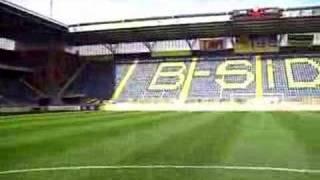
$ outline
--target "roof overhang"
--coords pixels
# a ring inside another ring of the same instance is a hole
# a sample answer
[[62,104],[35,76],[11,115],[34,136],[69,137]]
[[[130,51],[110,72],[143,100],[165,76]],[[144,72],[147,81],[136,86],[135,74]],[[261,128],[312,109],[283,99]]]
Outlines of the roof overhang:
[[47,42],[51,39],[58,39],[63,36],[68,34],[68,26],[64,24],[50,18],[46,17],[34,12],[4,0],[0,0],[0,33],[2,37],[4,37],[15,40],[35,43],[40,42]]
[[[134,42],[141,42],[165,40],[188,39],[225,36],[230,36],[244,34],[268,34],[272,33],[276,34],[297,33],[320,32],[320,7],[308,7],[285,9],[283,18],[248,21],[230,21],[231,12],[182,15],[156,17],[137,19],[129,19],[118,21],[90,23],[86,23],[68,26],[53,19],[44,16],[4,0],[0,0],[0,33],[6,36],[14,36],[26,40],[32,41],[37,40],[48,41],[48,39],[55,39],[67,37],[68,44],[73,45],[83,45],[107,43]],[[315,10],[319,13],[314,15]]]
[[[13,3],[9,2],[5,0],[0,0],[0,5],[1,15],[4,16],[9,16],[13,18],[6,21],[12,22],[15,20],[13,19],[21,20],[35,24],[40,25],[51,30],[66,31],[68,31],[68,26],[62,23],[51,18],[47,17],[35,12],[22,7]],[[6,20],[3,17],[2,20]]]
[[309,16],[307,17],[292,17],[277,19],[272,19],[260,21],[225,21],[219,22],[197,23],[188,24],[170,25],[135,28],[116,29],[80,32],[75,32],[69,35],[71,44],[76,45],[90,44],[109,43],[148,41],[170,40],[181,39],[187,39],[211,37],[228,36],[244,34],[268,34],[272,33],[276,34],[295,33],[320,32],[320,16]]

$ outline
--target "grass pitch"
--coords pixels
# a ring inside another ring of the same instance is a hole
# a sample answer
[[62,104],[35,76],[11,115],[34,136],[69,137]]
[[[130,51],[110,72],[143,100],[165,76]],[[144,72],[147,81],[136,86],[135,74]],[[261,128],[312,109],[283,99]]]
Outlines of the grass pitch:
[[[31,115],[4,116],[0,117],[0,180],[23,180],[77,180],[88,179],[92,180],[105,179],[175,179],[187,179],[198,180],[202,179],[241,180],[265,180],[274,179],[289,180],[293,179],[302,180],[309,179],[316,180],[320,179],[320,173],[264,170],[255,169],[255,167],[263,167],[320,170],[320,114],[308,112],[219,112],[128,112],[82,112],[78,113],[54,113]],[[193,166],[201,168],[165,168],[107,169],[60,169],[46,171],[11,173],[1,173],[5,171],[41,168],[111,166],[125,166],[123,165],[152,167],[151,165]],[[253,167],[253,169],[207,169],[203,166]]]

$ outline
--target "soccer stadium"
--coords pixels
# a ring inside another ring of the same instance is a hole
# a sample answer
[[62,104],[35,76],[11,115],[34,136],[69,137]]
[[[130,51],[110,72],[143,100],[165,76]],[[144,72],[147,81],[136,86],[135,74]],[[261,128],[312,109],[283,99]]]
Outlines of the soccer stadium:
[[257,9],[237,9],[227,12],[184,14],[89,23],[65,24],[8,1],[0,0],[0,180],[23,180],[138,179],[160,180],[164,179],[181,180],[191,179],[248,180],[320,180],[320,78],[320,6],[284,8],[280,7],[265,7]]

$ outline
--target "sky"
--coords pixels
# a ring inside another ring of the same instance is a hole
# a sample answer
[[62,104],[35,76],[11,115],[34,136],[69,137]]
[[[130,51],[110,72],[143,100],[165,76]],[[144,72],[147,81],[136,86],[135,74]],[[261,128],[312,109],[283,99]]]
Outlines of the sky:
[[[228,11],[236,9],[266,7],[280,7],[284,8],[288,7],[320,5],[320,0],[53,0],[53,13],[52,18],[57,20],[66,24],[75,24],[79,23],[116,20],[156,16],[162,16],[182,14],[207,13]],[[50,16],[50,0],[6,0],[22,6],[46,16]]]

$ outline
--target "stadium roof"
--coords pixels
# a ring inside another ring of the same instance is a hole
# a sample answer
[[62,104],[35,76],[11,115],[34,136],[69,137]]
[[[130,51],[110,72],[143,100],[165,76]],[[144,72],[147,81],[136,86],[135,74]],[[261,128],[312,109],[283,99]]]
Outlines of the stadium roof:
[[59,30],[66,31],[68,27],[68,26],[60,22],[48,17],[42,15],[33,11],[27,9],[23,7],[10,2],[5,0],[0,0],[1,17],[2,16],[7,15],[14,19],[7,19],[4,17],[0,20],[5,21],[13,22],[16,20],[23,20],[28,21],[31,23],[41,25],[50,29],[55,30]]
[[1,28],[2,34],[22,34],[21,37],[29,33],[37,34],[37,37],[41,39],[41,35],[47,36],[50,35],[62,34],[66,36],[71,44],[80,45],[84,44],[107,43],[165,40],[178,39],[189,39],[205,37],[228,36],[246,33],[262,34],[279,33],[320,32],[320,15],[318,11],[313,11],[320,9],[320,7],[309,7],[285,9],[283,18],[277,19],[272,19],[260,21],[230,21],[230,12],[199,14],[193,14],[145,18],[133,19],[128,19],[117,21],[90,23],[85,23],[68,26],[53,19],[44,16],[4,0],[0,0],[1,18]]
[[0,0],[0,31],[1,35],[10,38],[16,39],[31,40],[36,41],[47,40],[50,36],[54,37],[63,33],[68,33],[68,26],[53,19],[46,17],[34,12],[4,0]]
[[167,16],[136,19],[127,19],[119,21],[115,21],[77,24],[69,26],[69,31],[72,32],[73,42],[76,44],[92,44],[102,42],[116,43],[121,42],[148,41],[175,39],[187,39],[207,37],[228,36],[242,34],[259,34],[282,33],[295,33],[318,32],[320,31],[320,15],[318,11],[320,7],[305,7],[301,8],[292,8],[284,10],[284,16],[279,19],[271,19],[260,21],[231,21],[231,16],[229,12],[223,13],[214,13],[186,15]]
[[[156,17],[133,19],[127,19],[116,21],[77,24],[69,26],[69,31],[72,32],[72,42],[77,45],[82,44],[91,44],[105,42],[114,43],[121,42],[150,41],[174,39],[187,39],[207,37],[228,36],[246,33],[262,34],[279,33],[288,33],[311,32],[320,31],[320,16],[319,11],[320,7],[316,6],[311,7],[291,8],[284,9],[283,17],[280,19],[272,19],[261,21],[241,21],[237,22],[231,21],[231,13],[229,12],[197,14],[192,14],[169,16]],[[306,26],[306,21],[309,24]]]
[[[84,32],[88,31],[109,30],[115,29],[134,28],[141,27],[160,26],[180,24],[204,23],[215,22],[219,22],[230,21],[232,12],[221,12],[219,13],[213,13],[191,14],[183,14],[171,16],[150,17],[146,18],[126,19],[121,20],[100,22],[88,23],[84,23],[69,25],[69,32]],[[283,18],[289,17],[312,16],[312,10],[320,9],[317,5],[312,7],[291,8],[285,9],[284,10]],[[320,15],[320,13],[317,14]]]

